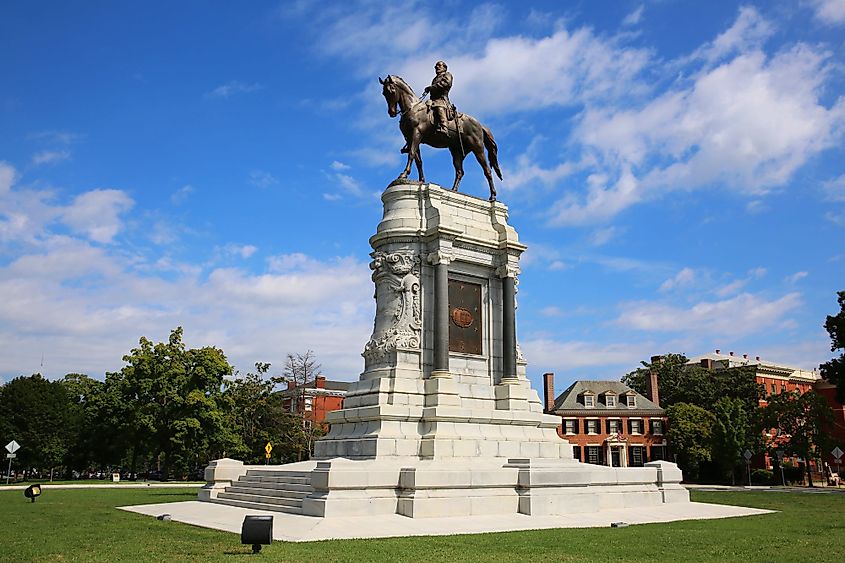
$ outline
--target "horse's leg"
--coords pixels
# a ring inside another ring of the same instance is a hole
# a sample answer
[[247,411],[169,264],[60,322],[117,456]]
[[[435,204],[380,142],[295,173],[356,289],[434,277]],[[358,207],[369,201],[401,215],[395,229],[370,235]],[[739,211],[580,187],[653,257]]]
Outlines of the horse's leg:
[[452,190],[457,191],[462,178],[464,174],[463,166],[463,162],[465,155],[461,152],[460,148],[454,148],[449,150],[452,152],[453,164],[455,171],[455,178]]
[[410,172],[413,160],[414,160],[413,151],[410,147],[408,153],[407,164],[402,172],[397,179],[406,179]]
[[485,156],[483,146],[480,146],[473,151],[477,160],[482,168],[490,189],[490,201],[496,201],[496,192],[493,181],[492,173]]
[[420,182],[425,182],[422,165],[422,160],[420,154],[421,133],[420,133],[419,128],[415,128],[413,132],[412,137],[409,143],[408,164],[406,168],[406,177],[410,170],[412,161],[415,162],[418,172],[418,178]]
[[418,178],[421,183],[425,183],[425,179],[423,169],[422,161],[420,151],[418,146],[415,157],[415,162],[418,172]]

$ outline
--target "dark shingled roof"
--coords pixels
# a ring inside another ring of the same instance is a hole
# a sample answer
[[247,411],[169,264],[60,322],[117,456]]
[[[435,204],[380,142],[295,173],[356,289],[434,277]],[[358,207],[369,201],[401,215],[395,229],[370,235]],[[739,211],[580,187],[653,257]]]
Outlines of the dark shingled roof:
[[[558,414],[563,411],[581,411],[598,415],[605,414],[605,415],[637,412],[640,413],[645,412],[656,415],[664,413],[663,409],[656,405],[644,396],[635,392],[629,387],[618,381],[600,381],[580,380],[575,382],[556,398],[552,412]],[[608,392],[612,392],[619,396],[628,393],[634,393],[636,397],[636,407],[630,408],[617,400],[617,406],[608,408],[604,403],[603,395]],[[589,391],[596,395],[595,407],[591,408],[584,407],[582,395],[585,391]]]

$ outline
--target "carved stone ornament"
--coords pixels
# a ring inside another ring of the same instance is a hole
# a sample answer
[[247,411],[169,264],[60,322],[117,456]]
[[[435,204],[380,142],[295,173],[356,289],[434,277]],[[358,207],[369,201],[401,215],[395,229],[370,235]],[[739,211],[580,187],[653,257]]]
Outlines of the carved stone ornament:
[[362,354],[367,361],[378,360],[398,348],[420,349],[422,324],[421,317],[420,288],[420,259],[414,252],[400,252],[388,253],[377,251],[371,254],[373,259],[369,267],[373,270],[372,278],[375,284],[377,309],[373,333]]

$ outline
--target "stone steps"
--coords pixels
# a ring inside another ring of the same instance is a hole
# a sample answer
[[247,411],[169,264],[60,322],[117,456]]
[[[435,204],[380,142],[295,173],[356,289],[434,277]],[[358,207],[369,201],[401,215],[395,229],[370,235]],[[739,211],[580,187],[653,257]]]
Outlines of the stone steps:
[[[262,502],[247,501],[234,499],[222,499],[219,497],[211,501],[219,504],[257,510],[279,512],[300,515],[302,514],[301,506],[297,507],[289,507],[281,505],[275,505]],[[220,493],[220,495],[224,495],[226,493]]]
[[247,508],[275,511],[296,514],[302,514],[303,499],[309,495],[313,490],[310,483],[310,472],[274,470],[264,470],[250,469],[235,482],[218,495],[215,501],[222,504]]

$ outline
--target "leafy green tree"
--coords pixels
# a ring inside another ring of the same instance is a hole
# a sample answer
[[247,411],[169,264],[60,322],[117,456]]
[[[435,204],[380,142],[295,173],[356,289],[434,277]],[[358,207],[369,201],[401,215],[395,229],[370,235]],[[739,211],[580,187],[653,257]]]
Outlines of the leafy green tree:
[[162,473],[166,479],[170,474],[185,475],[191,469],[202,465],[218,453],[231,448],[237,441],[234,433],[227,423],[225,400],[222,393],[223,377],[233,372],[223,352],[216,348],[187,349],[182,341],[183,331],[181,327],[172,331],[168,342],[155,344],[142,336],[138,346],[122,359],[128,364],[118,373],[107,375],[107,386],[116,390],[114,407],[119,415],[124,415],[126,430],[136,452],[146,447],[154,457],[161,455],[163,462]]
[[681,354],[664,354],[656,363],[641,362],[641,367],[623,376],[622,382],[641,394],[647,394],[647,375],[652,369],[657,372],[661,406],[667,407],[680,402],[697,405],[712,412],[717,401],[723,397],[734,397],[742,400],[747,412],[751,412],[757,405],[761,392],[760,386],[756,382],[754,368],[745,366],[719,370],[711,370],[696,364],[688,365],[688,358]]
[[762,408],[762,422],[767,428],[774,429],[775,438],[772,442],[772,449],[782,449],[785,453],[804,458],[809,487],[813,485],[809,461],[820,459],[830,443],[825,428],[833,422],[833,413],[824,397],[812,391],[801,393],[795,392],[773,395],[768,398],[766,406]]
[[99,408],[104,390],[104,383],[83,374],[66,374],[59,382],[67,394],[70,405],[71,414],[68,429],[72,436],[72,446],[67,456],[67,464],[69,468],[81,469],[108,464],[108,458],[113,456],[104,455],[104,447],[108,442],[105,436],[109,429],[105,425]]
[[731,483],[735,485],[736,467],[742,463],[742,455],[748,444],[749,424],[749,416],[741,400],[737,398],[723,397],[716,402],[714,409],[714,419],[712,435],[712,459],[718,463],[724,474],[730,474]]
[[838,356],[820,365],[820,369],[822,377],[836,386],[836,399],[841,404],[845,403],[845,291],[837,292],[840,310],[838,314],[831,316],[827,316],[824,326],[831,338],[831,352],[842,351]]
[[31,468],[52,469],[61,465],[70,447],[72,435],[70,429],[72,420],[71,405],[65,390],[60,383],[46,380],[39,373],[34,375],[17,377],[0,388],[0,420],[5,420],[3,430],[5,435],[0,436],[0,440],[4,444],[13,439],[22,445],[17,454],[17,468]]
[[712,447],[712,430],[715,416],[710,412],[693,404],[683,403],[676,403],[666,409],[669,423],[668,435],[671,442],[673,451],[677,454],[679,465],[690,480],[698,479],[701,463],[711,461]]

